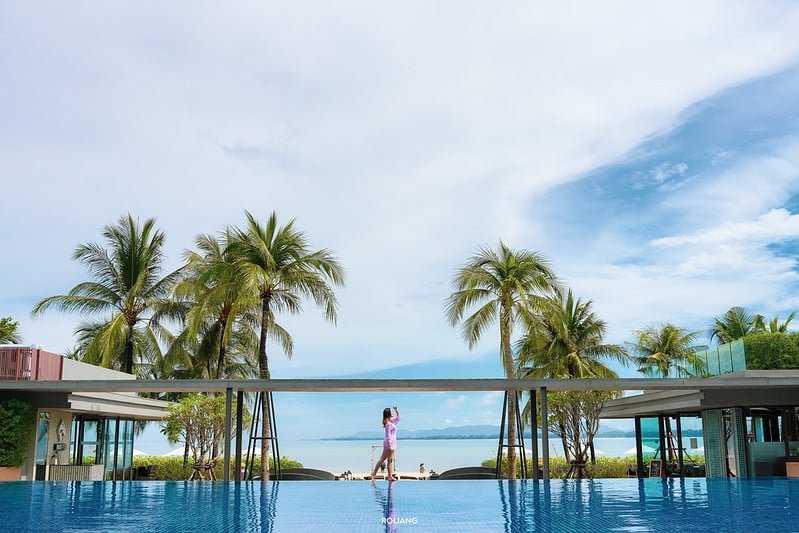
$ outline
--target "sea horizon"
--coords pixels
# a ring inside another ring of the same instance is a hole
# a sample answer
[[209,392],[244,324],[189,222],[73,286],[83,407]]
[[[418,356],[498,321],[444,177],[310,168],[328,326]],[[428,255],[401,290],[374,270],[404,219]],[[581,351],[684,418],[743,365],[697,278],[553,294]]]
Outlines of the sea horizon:
[[[399,441],[396,453],[396,470],[406,472],[417,472],[420,463],[424,463],[427,471],[433,470],[440,472],[448,469],[466,466],[478,466],[487,459],[496,458],[499,438],[456,438],[452,439],[405,439]],[[348,470],[354,472],[368,472],[382,451],[382,441],[378,440],[353,439],[347,440],[332,440],[316,438],[279,440],[281,456],[297,460],[305,467],[326,470],[337,474]],[[597,458],[608,457],[630,457],[634,455],[635,437],[596,437],[594,441]],[[692,455],[702,455],[702,438],[692,442],[691,437],[685,437],[682,442],[686,452]],[[563,449],[559,438],[549,438],[550,457],[564,457]],[[527,437],[524,444],[529,455],[530,441]],[[539,438],[539,458],[543,448]],[[698,448],[690,448],[693,443]]]

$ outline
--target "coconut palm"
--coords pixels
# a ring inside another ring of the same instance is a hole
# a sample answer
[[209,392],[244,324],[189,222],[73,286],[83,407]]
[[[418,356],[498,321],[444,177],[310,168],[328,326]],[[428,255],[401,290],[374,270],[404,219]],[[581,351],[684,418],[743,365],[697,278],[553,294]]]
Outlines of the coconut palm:
[[696,352],[706,347],[695,345],[702,331],[690,332],[669,323],[659,325],[652,325],[635,332],[636,342],[627,344],[636,355],[633,360],[637,364],[639,372],[652,376],[668,377],[673,372],[682,377],[703,375],[705,371],[704,363]]
[[[276,323],[276,314],[283,312],[295,314],[302,310],[302,297],[310,298],[315,304],[323,309],[326,319],[335,323],[337,315],[337,302],[332,286],[342,286],[344,279],[343,269],[332,253],[325,249],[311,251],[305,233],[295,228],[295,220],[290,220],[285,226],[279,227],[276,212],[272,213],[264,225],[252,215],[246,211],[247,225],[244,229],[234,228],[228,249],[235,261],[236,275],[245,293],[259,299],[260,305],[258,364],[260,379],[271,378],[267,350],[267,339],[279,341],[286,356],[292,357],[293,343],[290,334]],[[263,410],[263,433],[261,457],[268,458],[270,432],[268,394],[264,395]],[[269,479],[269,462],[265,458],[262,462],[263,468],[263,479]]]
[[191,251],[186,254],[187,263],[184,277],[175,287],[176,298],[187,305],[183,317],[185,326],[166,356],[175,368],[182,368],[191,376],[218,379],[229,377],[248,377],[255,374],[257,367],[256,353],[259,300],[257,295],[247,292],[238,279],[234,256],[229,252],[230,232],[226,231],[219,239],[206,235],[199,236],[196,242],[197,251]]
[[[544,300],[537,310],[524,315],[528,332],[517,342],[519,371],[527,377],[572,378],[612,378],[618,375],[605,363],[612,360],[624,365],[630,361],[624,347],[603,342],[607,324],[592,311],[593,302],[574,298],[572,291],[559,291]],[[569,474],[579,478],[584,474],[582,467],[589,455],[593,462],[593,440],[598,428],[598,415],[605,400],[612,395],[605,393],[579,393],[564,392],[554,394],[549,425],[561,438],[567,460],[573,460]],[[531,409],[536,408],[528,402],[524,409],[523,419],[527,421]]]
[[796,312],[792,312],[783,322],[780,322],[779,316],[774,316],[769,322],[767,327],[764,322],[762,326],[762,331],[769,333],[787,333],[791,322],[792,322],[795,317]]
[[32,314],[38,315],[53,307],[65,312],[76,312],[83,315],[102,317],[83,324],[78,329],[79,340],[78,349],[80,358],[87,362],[132,373],[141,366],[151,363],[155,353],[160,352],[159,339],[169,339],[168,331],[151,318],[156,311],[164,312],[174,304],[169,297],[173,286],[180,274],[180,269],[162,277],[164,233],[155,228],[155,219],[147,219],[142,225],[130,214],[121,217],[115,225],[106,226],[103,231],[106,248],[95,242],[79,245],[72,256],[87,268],[92,279],[78,284],[67,294],[48,297],[36,304]]
[[716,317],[712,326],[709,331],[711,341],[715,339],[721,344],[728,343],[765,328],[763,315],[758,314],[754,314],[744,307],[736,306],[728,310],[725,314],[720,317]]
[[0,344],[18,344],[22,342],[21,336],[18,331],[18,322],[9,317],[0,318]]
[[519,366],[527,369],[526,374],[531,377],[570,378],[600,378],[617,377],[616,373],[605,364],[605,360],[612,360],[624,365],[630,362],[626,350],[621,346],[602,343],[606,330],[606,323],[595,314],[592,309],[593,302],[574,298],[570,288],[565,294],[561,290],[543,301],[536,312],[526,314],[528,330],[517,344]]
[[[500,241],[498,250],[483,247],[460,268],[456,272],[453,279],[454,292],[448,298],[445,305],[445,315],[453,327],[463,320],[461,333],[471,349],[477,344],[487,329],[495,322],[499,321],[500,343],[500,355],[506,378],[516,377],[511,340],[514,327],[531,308],[536,308],[543,295],[553,290],[557,285],[557,280],[546,259],[540,253],[523,250],[513,250]],[[516,417],[517,407],[515,395],[510,394],[508,405],[508,444],[509,478],[516,479],[516,447],[517,434]],[[472,306],[477,306],[476,310],[465,319],[462,318]]]

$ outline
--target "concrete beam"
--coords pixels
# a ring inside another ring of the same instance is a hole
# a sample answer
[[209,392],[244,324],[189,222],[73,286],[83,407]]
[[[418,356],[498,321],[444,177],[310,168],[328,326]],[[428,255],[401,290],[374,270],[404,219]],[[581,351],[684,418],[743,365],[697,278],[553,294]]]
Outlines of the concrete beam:
[[776,388],[799,389],[799,377],[786,377],[687,378],[546,379],[316,379],[222,380],[197,379],[185,380],[73,380],[51,381],[0,381],[0,391],[67,392],[224,392],[228,389],[248,391],[299,392],[418,392],[461,391],[518,391],[544,387],[551,391],[582,390],[700,390]]

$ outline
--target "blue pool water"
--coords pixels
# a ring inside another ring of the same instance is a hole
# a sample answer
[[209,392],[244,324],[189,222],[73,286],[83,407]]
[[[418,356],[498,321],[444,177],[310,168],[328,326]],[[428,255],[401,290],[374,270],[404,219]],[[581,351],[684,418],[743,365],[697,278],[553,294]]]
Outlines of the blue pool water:
[[578,532],[623,531],[682,532],[799,531],[799,481],[783,479],[746,480],[666,479],[529,482],[525,481],[401,481],[394,483],[300,481],[296,482],[230,484],[206,482],[124,482],[0,483],[0,531],[72,532],[157,531],[263,531],[267,532],[328,531],[453,531],[466,532],[489,531],[519,532],[534,531]]

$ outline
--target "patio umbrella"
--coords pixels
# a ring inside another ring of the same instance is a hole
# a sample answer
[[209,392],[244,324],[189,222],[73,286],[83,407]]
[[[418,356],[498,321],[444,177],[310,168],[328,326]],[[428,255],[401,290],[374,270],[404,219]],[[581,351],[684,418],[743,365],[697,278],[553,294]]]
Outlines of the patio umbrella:
[[[642,453],[651,453],[656,452],[656,449],[646,445],[642,445]],[[634,447],[623,452],[625,456],[626,455],[634,455],[637,453],[637,449]]]
[[184,455],[185,451],[184,447],[181,447],[162,455],[165,457],[181,457]]
[[151,454],[147,452],[139,450],[134,448],[132,454],[134,456],[150,456]]

